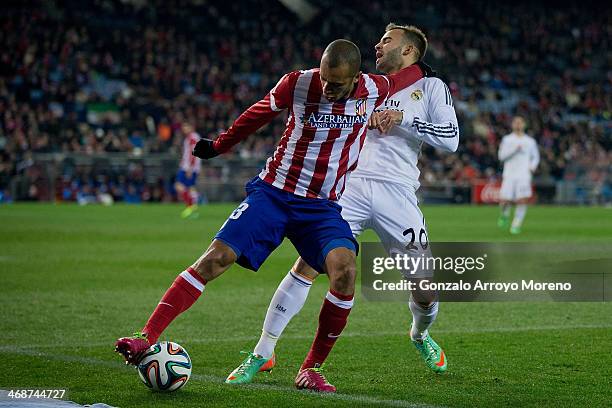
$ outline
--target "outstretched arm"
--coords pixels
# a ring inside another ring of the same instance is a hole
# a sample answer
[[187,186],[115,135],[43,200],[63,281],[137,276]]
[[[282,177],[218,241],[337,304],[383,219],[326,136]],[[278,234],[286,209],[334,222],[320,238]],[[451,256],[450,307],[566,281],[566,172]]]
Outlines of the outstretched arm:
[[222,133],[213,143],[213,148],[220,154],[227,152],[235,145],[249,136],[263,126],[269,123],[275,117],[279,114],[281,110],[273,110],[271,104],[270,94],[267,94],[263,99],[254,104],[241,114],[233,123],[228,130]]
[[293,95],[293,90],[300,72],[292,72],[282,77],[275,87],[261,100],[254,104],[241,114],[233,123],[228,130],[222,133],[214,142],[206,139],[201,139],[196,146],[193,153],[195,156],[207,159],[228,151],[235,145],[246,138],[260,128],[268,123],[283,110],[290,107]]

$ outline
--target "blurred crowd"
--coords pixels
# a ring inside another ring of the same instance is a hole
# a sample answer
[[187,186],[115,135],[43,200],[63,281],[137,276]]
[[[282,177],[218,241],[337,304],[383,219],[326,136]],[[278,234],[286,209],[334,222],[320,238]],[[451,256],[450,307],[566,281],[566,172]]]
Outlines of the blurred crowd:
[[[315,67],[327,42],[342,37],[353,40],[362,48],[364,70],[374,71],[374,47],[388,22],[415,24],[425,30],[431,44],[425,60],[436,68],[453,93],[462,135],[459,151],[449,156],[425,147],[421,160],[422,183],[468,183],[477,178],[494,179],[501,168],[495,156],[500,138],[509,131],[510,118],[516,113],[526,117],[530,133],[539,143],[542,160],[536,179],[548,182],[563,180],[592,184],[608,195],[611,183],[612,107],[612,56],[609,52],[612,27],[609,12],[601,12],[594,1],[571,5],[522,1],[500,4],[477,0],[451,2],[435,0],[419,5],[387,0],[315,1],[318,12],[306,22],[277,1],[245,0],[229,2],[198,0],[135,2],[112,0],[12,1],[0,9],[0,202],[10,194],[9,184],[15,176],[27,175],[22,198],[41,199],[45,187],[35,181],[45,176],[34,160],[39,153],[80,153],[95,156],[108,152],[125,152],[136,156],[167,152],[179,154],[182,141],[179,124],[190,121],[202,136],[214,138],[248,106],[263,96],[287,70]],[[133,194],[143,200],[170,200],[173,195],[171,177],[133,176],[134,170],[121,174],[99,174],[94,167],[70,171],[63,168],[57,176],[57,192],[45,192],[69,200],[92,191],[109,191],[115,198],[128,200]],[[240,159],[263,160],[272,152],[284,128],[285,116],[281,114],[274,122],[233,150]]]

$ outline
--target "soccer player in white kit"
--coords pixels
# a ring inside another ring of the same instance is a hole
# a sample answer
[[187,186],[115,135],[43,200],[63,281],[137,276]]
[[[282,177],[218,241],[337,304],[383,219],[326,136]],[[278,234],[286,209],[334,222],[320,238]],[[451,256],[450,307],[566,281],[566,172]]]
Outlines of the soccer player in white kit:
[[[450,92],[444,82],[434,76],[421,79],[387,99],[379,112],[369,123],[370,128],[362,151],[357,168],[352,174],[346,190],[339,202],[342,207],[342,216],[349,224],[355,237],[370,227],[376,232],[389,254],[408,252],[406,247],[411,244],[428,246],[426,225],[415,194],[419,186],[419,171],[417,164],[423,142],[452,153],[457,150],[459,139],[458,124]],[[250,383],[258,371],[269,371],[275,364],[274,348],[278,339],[290,320],[303,307],[313,280],[318,274],[300,258],[279,285],[269,305],[260,339],[254,350],[227,378],[225,382],[233,384]],[[426,52],[427,42],[425,35],[417,27],[389,24],[383,37],[376,46],[376,69],[385,73],[396,72],[421,60]],[[436,372],[445,372],[447,364],[444,352],[427,333],[438,312],[437,293],[414,291],[408,304],[414,318],[409,335],[429,368]],[[338,337],[329,332],[329,338]]]
[[531,184],[532,176],[538,166],[540,158],[537,145],[535,139],[525,134],[525,120],[520,116],[515,116],[512,121],[512,133],[503,137],[499,147],[498,157],[503,164],[503,179],[500,191],[500,209],[501,213],[497,223],[500,228],[507,228],[512,204],[517,204],[510,230],[511,234],[520,234],[521,226],[527,211],[527,204],[532,194],[532,188]]

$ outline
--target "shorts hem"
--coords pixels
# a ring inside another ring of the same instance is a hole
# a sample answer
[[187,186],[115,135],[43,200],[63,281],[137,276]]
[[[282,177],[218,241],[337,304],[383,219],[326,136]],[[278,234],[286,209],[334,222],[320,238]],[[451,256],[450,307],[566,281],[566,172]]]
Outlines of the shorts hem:
[[215,238],[213,238],[222,242],[228,246],[235,252],[237,259],[238,259],[241,257],[242,253],[242,251],[234,244],[230,242],[225,239],[218,236],[215,236]]
[[317,260],[320,268],[324,265],[327,255],[333,250],[337,248],[343,247],[348,249],[358,254],[358,245],[353,239],[345,238],[338,238],[330,241],[325,245]]

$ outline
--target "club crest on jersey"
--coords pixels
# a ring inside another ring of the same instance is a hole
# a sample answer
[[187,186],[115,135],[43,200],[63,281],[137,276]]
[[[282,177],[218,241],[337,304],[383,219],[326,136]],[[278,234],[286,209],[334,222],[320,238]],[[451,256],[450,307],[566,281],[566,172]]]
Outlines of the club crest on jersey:
[[367,99],[358,99],[355,104],[356,115],[358,116],[362,116],[366,114],[367,110]]
[[422,99],[423,97],[423,92],[420,90],[416,90],[412,92],[410,96],[414,101],[418,101]]

